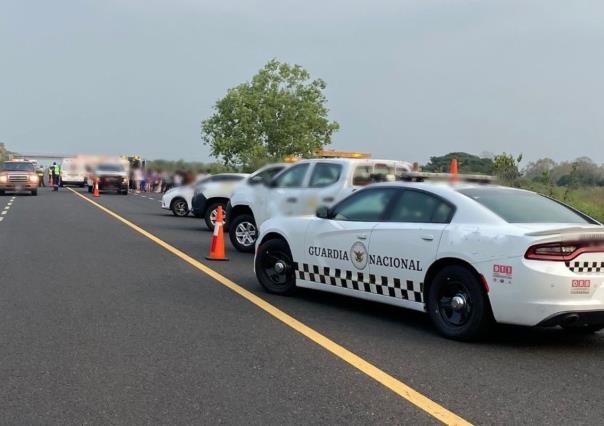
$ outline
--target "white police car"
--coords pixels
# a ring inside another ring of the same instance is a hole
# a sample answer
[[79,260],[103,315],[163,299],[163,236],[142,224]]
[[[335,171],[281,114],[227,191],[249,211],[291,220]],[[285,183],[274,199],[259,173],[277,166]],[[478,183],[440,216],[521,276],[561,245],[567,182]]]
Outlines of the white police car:
[[261,286],[273,293],[290,294],[298,287],[312,288],[428,312],[436,328],[445,336],[458,339],[472,339],[484,334],[493,322],[534,326],[560,326],[582,332],[594,332],[604,327],[604,226],[591,218],[563,204],[533,192],[492,185],[402,182],[373,185],[353,193],[331,208],[319,207],[316,216],[271,218],[262,225],[255,260],[255,271]]

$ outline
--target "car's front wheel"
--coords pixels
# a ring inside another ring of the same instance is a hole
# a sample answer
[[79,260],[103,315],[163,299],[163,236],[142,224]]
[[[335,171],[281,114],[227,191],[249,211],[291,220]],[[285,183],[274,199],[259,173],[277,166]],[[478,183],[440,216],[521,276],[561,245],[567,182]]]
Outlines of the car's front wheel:
[[187,203],[185,200],[181,198],[176,198],[178,199],[173,200],[171,204],[171,209],[174,215],[178,217],[183,217],[187,215],[189,210],[188,209]]
[[433,323],[439,332],[446,337],[458,340],[471,340],[481,337],[487,332],[493,321],[489,303],[481,283],[475,273],[460,265],[450,265],[438,272],[432,281],[427,296],[427,309]]
[[219,202],[215,202],[208,206],[205,213],[204,218],[207,229],[211,231],[214,229],[214,225],[216,221],[218,208],[221,206],[223,211],[223,224],[226,220],[225,207],[224,203]]
[[258,250],[255,261],[255,269],[257,278],[263,288],[269,292],[284,295],[290,295],[296,290],[295,270],[291,252],[287,243],[280,239],[274,239],[261,244]]
[[258,235],[258,231],[253,216],[246,214],[241,214],[243,215],[236,216],[229,225],[229,237],[233,246],[240,252],[253,252]]

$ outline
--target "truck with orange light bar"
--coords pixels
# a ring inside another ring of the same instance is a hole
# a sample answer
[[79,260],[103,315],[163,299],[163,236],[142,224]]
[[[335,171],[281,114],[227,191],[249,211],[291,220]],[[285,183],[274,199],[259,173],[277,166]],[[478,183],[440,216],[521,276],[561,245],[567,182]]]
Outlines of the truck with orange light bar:
[[371,183],[389,181],[393,181],[412,170],[412,164],[404,161],[363,158],[367,154],[351,152],[350,157],[340,158],[345,152],[334,152],[317,153],[326,157],[302,160],[297,161],[277,174],[269,181],[250,181],[235,188],[226,209],[227,224],[232,245],[238,250],[244,252],[253,252],[258,233],[258,227],[267,219],[276,215],[292,216],[313,214],[318,205],[331,205],[352,192]]

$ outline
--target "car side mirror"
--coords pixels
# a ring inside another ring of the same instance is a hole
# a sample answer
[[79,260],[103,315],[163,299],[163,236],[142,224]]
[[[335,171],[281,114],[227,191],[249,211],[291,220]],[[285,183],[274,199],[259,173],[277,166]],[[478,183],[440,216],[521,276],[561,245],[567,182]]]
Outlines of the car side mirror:
[[319,206],[316,211],[316,216],[323,219],[330,219],[331,217],[331,210],[329,207],[325,206]]

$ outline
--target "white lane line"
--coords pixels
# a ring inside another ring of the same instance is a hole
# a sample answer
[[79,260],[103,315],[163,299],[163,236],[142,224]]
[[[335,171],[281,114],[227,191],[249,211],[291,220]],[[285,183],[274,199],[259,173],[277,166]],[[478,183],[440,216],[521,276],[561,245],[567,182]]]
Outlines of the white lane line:
[[7,210],[5,210],[0,213],[2,215],[6,215],[7,214]]

